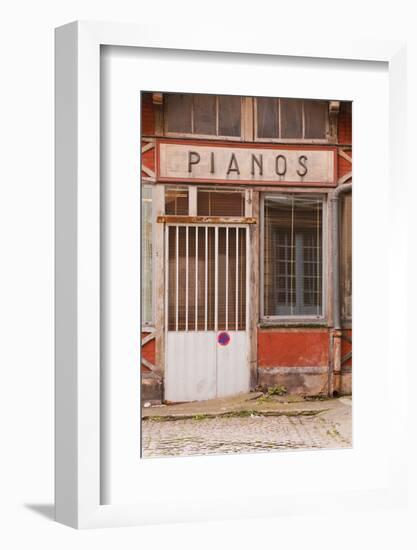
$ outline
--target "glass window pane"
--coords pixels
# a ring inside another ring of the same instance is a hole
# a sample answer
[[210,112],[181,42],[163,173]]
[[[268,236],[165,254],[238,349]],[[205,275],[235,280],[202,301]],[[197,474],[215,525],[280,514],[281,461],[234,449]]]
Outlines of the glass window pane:
[[290,99],[280,99],[281,119],[281,138],[295,139],[296,138],[302,138],[302,100]]
[[278,100],[271,98],[257,98],[256,102],[257,106],[257,136],[260,138],[279,138],[278,115]]
[[264,315],[269,316],[322,316],[322,200],[317,198],[291,197],[269,197],[265,199],[264,226]]
[[241,96],[218,96],[219,112],[219,127],[218,136],[233,136],[239,137],[241,134]]
[[144,185],[142,188],[142,217],[141,219],[142,225],[141,229],[142,233],[142,270],[141,285],[142,307],[142,324],[151,324],[153,321],[152,292],[152,283],[153,279],[152,266],[152,185]]
[[304,101],[305,123],[305,139],[326,139],[326,132],[328,113],[328,107],[327,102],[321,101]]
[[170,186],[165,187],[165,214],[170,215],[188,215],[189,207],[188,188],[184,187]]
[[244,193],[239,191],[203,189],[198,189],[197,196],[197,215],[202,216],[244,216]]
[[192,133],[191,119],[192,95],[188,94],[165,94],[165,106],[166,128],[168,132],[187,133]]
[[200,95],[194,95],[194,133],[197,134],[216,135],[216,96],[212,95]]

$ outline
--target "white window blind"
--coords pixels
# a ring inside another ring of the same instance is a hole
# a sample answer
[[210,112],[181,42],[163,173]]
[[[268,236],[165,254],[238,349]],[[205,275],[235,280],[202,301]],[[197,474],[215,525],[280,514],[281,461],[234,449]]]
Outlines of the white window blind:
[[197,194],[197,214],[203,216],[234,216],[243,217],[245,214],[245,195],[242,191],[218,189],[206,188],[199,188]]

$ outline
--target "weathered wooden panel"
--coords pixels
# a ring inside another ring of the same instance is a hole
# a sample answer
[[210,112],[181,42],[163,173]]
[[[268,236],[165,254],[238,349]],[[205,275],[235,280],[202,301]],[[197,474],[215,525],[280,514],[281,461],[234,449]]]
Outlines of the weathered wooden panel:
[[241,224],[252,224],[256,223],[256,219],[252,217],[235,217],[231,216],[227,217],[215,216],[200,216],[162,215],[157,217],[157,223],[184,224],[226,224],[230,225]]

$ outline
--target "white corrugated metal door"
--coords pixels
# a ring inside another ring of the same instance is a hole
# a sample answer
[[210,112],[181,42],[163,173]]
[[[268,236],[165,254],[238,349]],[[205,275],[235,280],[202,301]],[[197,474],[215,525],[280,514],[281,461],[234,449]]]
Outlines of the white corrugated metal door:
[[200,400],[232,395],[249,390],[248,287],[248,267],[249,255],[247,226],[217,225],[166,225],[166,354],[165,399],[173,402]]

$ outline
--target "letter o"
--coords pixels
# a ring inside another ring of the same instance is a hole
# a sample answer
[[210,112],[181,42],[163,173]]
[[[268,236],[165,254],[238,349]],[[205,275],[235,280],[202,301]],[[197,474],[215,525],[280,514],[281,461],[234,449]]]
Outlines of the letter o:
[[[276,159],[275,160],[275,170],[277,175],[279,176],[283,176],[286,174],[287,168],[287,161],[285,156],[283,155],[277,155]],[[283,161],[283,165],[282,169],[280,169],[280,160]]]

